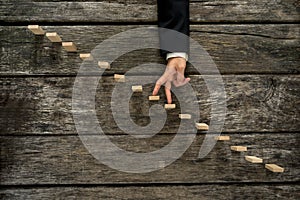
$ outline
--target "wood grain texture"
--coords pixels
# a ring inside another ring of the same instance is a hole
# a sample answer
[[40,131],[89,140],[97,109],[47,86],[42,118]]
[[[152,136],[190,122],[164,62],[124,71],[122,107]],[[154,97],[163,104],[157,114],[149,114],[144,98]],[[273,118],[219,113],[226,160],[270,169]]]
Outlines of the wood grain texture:
[[[93,157],[84,146],[77,134],[72,115],[72,89],[76,75],[81,64],[80,53],[89,53],[96,45],[114,35],[130,29],[157,24],[156,0],[54,0],[3,0],[0,5],[0,22],[5,24],[0,28],[0,199],[191,199],[299,199],[300,156],[299,152],[300,106],[299,11],[300,5],[297,0],[283,0],[279,1],[259,0],[246,1],[190,0],[191,36],[203,46],[213,58],[223,76],[226,92],[227,113],[223,131],[230,137],[231,141],[218,141],[211,153],[204,159],[195,162],[204,138],[203,134],[198,134],[190,148],[177,161],[161,170],[144,174],[129,174],[114,170],[102,164]],[[157,150],[165,146],[174,138],[179,126],[178,114],[182,112],[178,101],[175,97],[176,109],[169,111],[165,126],[157,135],[148,139],[137,139],[127,135],[118,127],[112,115],[111,105],[120,103],[111,99],[112,92],[116,84],[112,75],[116,73],[123,74],[135,66],[145,63],[165,63],[157,50],[149,49],[132,52],[118,58],[106,72],[99,84],[96,97],[96,112],[100,125],[111,141],[121,148],[132,152],[143,153]],[[149,102],[148,98],[154,85],[145,85],[143,94],[133,95],[129,104],[130,110],[121,114],[123,118],[131,118],[138,126],[145,126],[150,123],[149,108],[154,104],[165,105],[165,95],[160,91],[161,99],[157,102]],[[212,103],[218,102],[210,97],[203,80],[206,76],[201,76],[192,66],[188,66],[187,73],[192,79],[191,84],[196,94],[200,108],[200,122],[210,123]],[[27,28],[28,24],[49,25],[41,27],[48,32],[57,32],[63,40],[75,42],[78,49],[78,53],[69,53],[63,50],[60,44],[53,44],[44,36],[35,36]],[[285,168],[284,173],[273,173],[263,167],[265,163],[273,163]],[[265,160],[263,164],[252,164],[245,160],[246,155],[257,156]],[[247,146],[249,152],[234,152],[229,149],[233,145]],[[139,75],[160,73],[145,71]],[[106,49],[113,52],[113,46]],[[186,89],[179,87],[178,92]],[[176,146],[175,152],[181,150]]]
[[[1,2],[0,11],[1,21],[10,22],[22,21],[27,22],[35,21],[40,23],[45,22],[130,22],[155,22],[157,18],[156,0],[127,1],[122,0],[104,0],[95,2],[91,1],[63,1],[59,2],[23,0],[23,1],[12,0]],[[264,0],[244,1],[240,0],[236,1],[232,0],[226,1],[215,0],[209,1],[202,1],[191,1],[190,6],[190,20],[193,22],[252,22],[254,21],[259,22],[263,21],[268,22],[294,22],[299,21],[299,2],[295,0],[272,1]]]
[[[291,76],[280,76],[264,75],[266,76],[244,75],[237,76],[231,75],[222,76],[225,84],[227,107],[226,121],[222,130],[226,132],[265,132],[298,131],[300,127],[299,95],[300,93],[299,80],[299,75]],[[4,78],[0,79],[0,91],[1,97],[0,108],[0,134],[72,134],[76,133],[72,115],[72,91],[75,78],[71,77],[54,77],[52,78]],[[99,122],[106,134],[120,134],[125,133],[116,125],[111,108],[111,103],[120,103],[110,99],[116,83],[112,77],[103,77],[99,83],[96,96],[96,110]],[[122,113],[126,120],[130,116],[139,126],[146,126],[150,121],[148,110],[154,104],[164,105],[166,99],[163,90],[160,90],[161,99],[157,102],[149,102],[148,97],[151,93],[154,86],[150,84],[144,86],[144,93],[132,96],[130,103],[130,110],[126,113]],[[198,100],[200,111],[200,121],[209,124],[211,113],[211,106],[216,100],[212,99],[201,76],[191,76],[191,84],[196,94]],[[168,117],[164,127],[160,132],[163,133],[176,133],[180,123],[178,116],[181,112],[178,100],[174,97],[174,103],[177,104],[176,109],[168,110]],[[186,102],[191,100],[186,96]],[[131,91],[131,87],[128,87],[128,91]],[[178,90],[184,90],[184,87]],[[194,111],[185,111],[191,113]]]
[[70,187],[59,187],[20,189],[4,189],[0,190],[0,196],[2,200],[11,199],[29,199],[33,200],[48,199],[73,199],[79,198],[84,200],[97,199],[119,199],[124,200],[130,199],[151,200],[156,199],[167,200],[171,199],[190,200],[208,200],[213,199],[228,200],[241,199],[245,198],[271,200],[278,198],[285,200],[296,200],[300,197],[298,192],[300,188],[299,185],[274,185],[276,186],[264,185],[255,186],[249,185],[240,185],[230,185],[226,186],[222,185],[212,185],[190,186],[168,186],[146,187]]
[[[300,70],[299,63],[299,26],[295,24],[276,25],[195,25],[191,26],[191,37],[198,42],[210,55],[216,64],[222,74],[268,73],[277,74],[285,73],[298,74]],[[57,32],[62,37],[63,41],[73,41],[76,45],[78,49],[78,53],[69,53],[64,51],[60,44],[53,44],[46,37],[33,35],[26,27],[20,26],[2,26],[0,29],[0,45],[2,49],[0,52],[0,75],[7,75],[41,74],[62,75],[75,75],[80,67],[82,61],[79,56],[80,53],[88,53],[103,41],[118,33],[131,29],[145,26],[48,26],[42,27],[47,31]],[[120,57],[112,63],[112,69],[107,71],[106,74],[118,73],[122,74],[134,67],[146,63],[159,63],[163,64],[166,62],[160,56],[158,50],[152,49],[144,49],[130,52]],[[199,74],[194,67],[188,66],[186,74]],[[112,47],[107,47],[109,55],[115,48],[112,44]],[[208,68],[206,73],[212,73]]]
[[[286,133],[274,134],[239,134],[231,135],[232,141],[228,141],[218,142],[212,151],[205,159],[195,162],[198,154],[199,148],[203,141],[204,135],[198,135],[189,149],[185,152],[183,156],[172,164],[158,171],[140,174],[133,174],[121,172],[110,168],[102,164],[97,160],[86,150],[78,136],[61,136],[57,137],[47,136],[24,136],[17,137],[1,136],[0,144],[1,152],[1,185],[44,184],[113,184],[122,183],[126,184],[133,183],[208,183],[264,182],[270,183],[275,182],[288,182],[299,181],[300,165],[298,146],[299,142],[299,133],[292,134]],[[173,139],[174,135],[159,135],[146,139],[134,139],[130,136],[108,136],[111,141],[124,150],[140,153],[148,152],[160,149],[166,145]],[[250,163],[244,159],[244,155],[255,155],[263,158],[265,163],[277,163],[285,168],[285,172],[280,174],[271,172],[264,168],[263,164],[255,164]],[[248,146],[249,152],[230,152],[230,146],[236,144]],[[174,146],[173,151],[180,151],[180,146],[177,150]],[[112,154],[113,157],[120,156]]]

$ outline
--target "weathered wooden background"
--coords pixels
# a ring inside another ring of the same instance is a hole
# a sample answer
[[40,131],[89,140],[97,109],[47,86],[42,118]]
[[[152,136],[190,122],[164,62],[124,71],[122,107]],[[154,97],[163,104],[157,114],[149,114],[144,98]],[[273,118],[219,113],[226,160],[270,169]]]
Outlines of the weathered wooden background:
[[[47,31],[57,31],[65,41],[74,41],[80,52],[89,52],[99,43],[113,35],[132,28],[156,25],[156,0],[102,0],[96,1],[74,0],[56,0],[51,2],[44,0],[1,0],[0,9],[0,44],[1,48],[0,73],[0,154],[0,199],[202,199],[300,199],[300,155],[299,151],[300,111],[299,11],[300,3],[296,0],[253,0],[249,1],[191,0],[191,36],[203,46],[213,58],[223,76],[227,97],[227,114],[223,132],[231,137],[231,141],[219,142],[205,160],[195,162],[204,135],[198,134],[192,145],[180,159],[162,170],[144,174],[129,174],[114,170],[98,162],[84,147],[76,131],[71,112],[72,89],[76,75],[81,63],[78,53],[67,53],[59,45],[53,44],[44,36],[34,36],[26,27],[30,24],[40,24]],[[115,123],[110,108],[110,97],[115,84],[113,80],[113,73],[124,73],[132,67],[147,62],[164,63],[157,50],[135,51],[121,57],[112,64],[112,69],[107,71],[102,79],[103,86],[97,89],[97,113],[101,125],[112,141],[122,148],[136,152],[146,152],[156,150],[164,146],[174,137],[180,121],[176,118],[179,108],[169,112],[168,120],[161,132],[151,139],[134,141],[120,130]],[[209,123],[211,103],[202,77],[192,67],[188,67],[187,73],[192,79],[191,83],[197,94],[201,111],[201,121]],[[142,96],[131,98],[131,116],[140,126],[149,123],[147,98],[153,86],[147,85]],[[247,163],[244,159],[244,155],[255,155],[265,159],[266,163],[273,162],[285,168],[285,173],[273,173],[266,170],[263,165]],[[230,152],[230,145],[245,145],[249,147],[249,152],[243,153]]]

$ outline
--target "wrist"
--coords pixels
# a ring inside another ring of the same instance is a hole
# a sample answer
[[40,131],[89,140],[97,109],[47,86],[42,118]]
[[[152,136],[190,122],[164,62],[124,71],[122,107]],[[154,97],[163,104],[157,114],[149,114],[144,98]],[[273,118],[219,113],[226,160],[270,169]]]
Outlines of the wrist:
[[175,52],[171,53],[167,53],[166,58],[166,60],[168,60],[172,58],[182,58],[186,60],[184,61],[188,61],[188,54],[184,52]]

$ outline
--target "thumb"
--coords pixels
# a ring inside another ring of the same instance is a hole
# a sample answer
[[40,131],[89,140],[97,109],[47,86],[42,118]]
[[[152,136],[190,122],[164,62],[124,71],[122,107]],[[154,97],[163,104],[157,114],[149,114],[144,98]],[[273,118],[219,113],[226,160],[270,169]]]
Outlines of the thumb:
[[173,85],[176,87],[179,87],[184,85],[188,83],[191,79],[190,78],[186,78],[182,81],[178,81],[178,80],[173,81]]

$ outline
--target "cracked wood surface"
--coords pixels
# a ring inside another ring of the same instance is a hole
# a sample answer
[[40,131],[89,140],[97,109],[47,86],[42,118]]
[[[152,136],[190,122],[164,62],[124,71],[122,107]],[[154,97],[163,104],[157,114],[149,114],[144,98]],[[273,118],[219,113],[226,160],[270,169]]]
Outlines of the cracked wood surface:
[[26,189],[22,188],[18,189],[6,189],[0,190],[0,196],[3,200],[10,199],[29,199],[33,200],[48,199],[53,196],[53,199],[72,199],[75,197],[85,200],[96,199],[120,199],[124,200],[131,199],[140,199],[151,200],[156,199],[167,200],[171,199],[190,200],[208,200],[217,198],[226,200],[231,199],[239,199],[256,197],[257,199],[272,200],[276,197],[285,200],[299,199],[299,193],[296,192],[300,189],[299,185],[292,186],[283,184],[273,185],[248,185],[235,184],[231,185],[211,185],[189,186],[166,186],[146,187],[142,186],[120,187],[109,187],[93,186],[89,187],[85,186],[80,187],[74,186],[68,187],[64,186],[60,187],[55,187]]
[[[226,92],[227,113],[224,131],[231,137],[231,141],[219,141],[210,154],[203,160],[194,163],[205,135],[198,134],[192,145],[180,159],[164,169],[146,174],[127,174],[112,169],[100,163],[85,148],[77,134],[71,112],[72,90],[75,76],[82,62],[79,58],[79,54],[89,52],[98,44],[111,36],[126,30],[156,24],[156,0],[101,0],[97,1],[79,0],[57,0],[53,1],[41,0],[3,0],[0,5],[0,21],[6,25],[0,27],[0,134],[0,199],[114,199],[273,199],[299,199],[299,118],[299,4],[296,0],[271,1],[267,0],[238,1],[202,0],[190,0],[191,14],[191,36],[203,46],[213,58],[223,76]],[[112,141],[122,148],[135,152],[149,152],[165,146],[173,139],[179,125],[178,108],[167,112],[169,116],[166,125],[159,134],[149,139],[133,139],[120,130],[114,122],[110,108],[112,90],[116,86],[111,75],[115,73],[124,73],[133,67],[146,62],[164,63],[157,50],[149,49],[142,52],[134,51],[119,58],[112,65],[112,69],[107,71],[98,88],[96,101],[97,115],[101,125]],[[150,121],[147,113],[152,104],[147,101],[153,85],[147,85],[142,96],[133,95],[130,102],[130,117],[139,125],[147,125]],[[25,25],[34,23],[41,25],[48,31],[57,31],[65,41],[74,41],[79,50],[78,53],[67,53],[59,45],[50,43],[45,37],[36,37],[28,31]],[[202,76],[191,76],[200,107],[201,121],[209,124],[211,104],[216,101],[210,98]],[[246,161],[244,155],[258,156],[266,162],[277,164],[285,168],[285,172],[278,174],[266,170],[263,164],[253,164]],[[243,145],[248,147],[248,152],[238,153],[230,151],[231,145]],[[187,70],[187,75],[199,75],[190,65]],[[165,97],[161,92],[161,99],[158,103],[163,106]],[[26,75],[38,75],[31,77]]]
[[[227,108],[226,119],[223,131],[228,132],[264,132],[268,133],[286,131],[299,131],[299,121],[300,117],[299,104],[299,75],[283,75],[279,76],[267,75],[223,75],[223,79],[225,87]],[[27,134],[76,134],[72,113],[72,94],[75,77],[36,77],[34,78],[0,78],[1,107],[0,116],[1,121],[0,126],[0,135]],[[123,132],[116,124],[111,108],[112,104],[116,104],[120,103],[111,98],[112,93],[117,84],[112,77],[103,77],[99,82],[96,94],[96,111],[99,122],[105,133],[110,134],[122,134]],[[145,126],[150,122],[149,113],[149,109],[152,105],[157,103],[163,106],[165,102],[165,98],[163,89],[160,90],[161,99],[157,102],[149,102],[147,97],[151,94],[154,84],[148,84],[144,86],[144,93],[133,95],[129,103],[129,111],[120,114],[124,119],[132,118],[134,122],[141,126]],[[202,76],[191,76],[191,84],[198,100],[200,112],[200,122],[210,123],[211,107],[212,103],[217,103],[215,98],[210,97]],[[174,101],[177,105],[175,109],[168,111],[168,117],[165,126],[160,132],[163,133],[175,133],[179,127],[180,121],[177,114],[180,114],[180,106],[178,101],[175,97]],[[193,98],[186,96],[184,102],[190,102]],[[186,88],[178,88],[179,93]],[[130,84],[127,89],[129,93],[131,90]],[[125,119],[122,124],[126,126],[127,122]],[[216,113],[218,117],[223,113]],[[89,89],[84,92],[93,92]],[[216,90],[216,96],[218,96],[218,90]],[[215,76],[206,76],[212,78]],[[89,81],[93,79],[88,77]],[[186,112],[194,112],[187,110]]]
[[[216,183],[259,182],[269,183],[284,182],[292,184],[299,180],[299,153],[298,149],[299,139],[299,133],[283,133],[261,134],[229,134],[232,140],[219,142],[204,160],[194,161],[197,157],[199,149],[204,137],[203,135],[197,135],[193,143],[183,156],[170,165],[160,170],[148,173],[138,174],[131,174],[112,169],[102,164],[87,151],[78,136],[24,136],[14,137],[0,136],[1,160],[1,171],[0,173],[2,185],[21,185],[60,184],[114,184],[121,183],[125,184],[136,183],[175,183],[179,184],[188,183]],[[115,144],[121,148],[133,152],[144,153],[157,150],[169,143],[173,138],[174,134],[165,134],[146,139],[134,139],[130,136],[109,136],[109,139]],[[254,155],[264,159],[264,163],[275,163],[285,168],[285,172],[280,174],[271,172],[264,168],[264,164],[252,164],[245,160],[244,155]],[[230,150],[230,145],[238,145],[248,146],[248,152],[234,152]],[[181,151],[181,149],[174,147],[173,151]],[[178,169],[184,169],[179,174]],[[118,158],[118,154],[111,155]]]
[[[0,8],[1,22],[28,22],[35,21],[40,23],[47,22],[78,22],[82,23],[101,22],[125,22],[129,23],[138,22],[154,22],[157,18],[156,0],[144,0],[140,1],[134,0],[127,1],[121,0],[83,1],[64,1],[56,2],[36,0],[24,0],[20,1],[14,0],[2,1]],[[246,1],[240,0],[229,0],[227,1],[213,0],[208,1],[196,0],[190,2],[190,20],[193,22],[243,22],[293,22],[299,22],[299,2],[296,0],[283,0],[279,1],[259,0]]]
[[[277,74],[285,73],[295,74],[299,74],[299,26],[295,24],[289,24],[281,25],[276,24],[272,25],[195,25],[191,26],[191,37],[198,42],[208,52],[222,74],[268,73]],[[69,53],[64,50],[60,44],[53,44],[46,37],[40,36],[34,36],[25,26],[2,26],[0,29],[0,43],[2,47],[0,65],[0,75],[26,75],[37,74],[60,75],[76,75],[83,61],[79,58],[79,53],[89,53],[98,45],[103,41],[114,35],[123,31],[144,26],[47,26],[43,28],[47,31],[56,31],[63,39],[63,41],[73,41],[76,45],[78,49],[78,53]],[[123,73],[134,67],[144,63],[159,63],[164,64],[165,62],[160,56],[158,50],[151,49],[133,51],[120,57],[112,63],[112,69],[106,71],[106,74]],[[194,67],[188,66],[186,74],[199,74]],[[113,44],[107,47],[107,55],[111,55],[115,48]],[[204,73],[208,74],[213,73],[210,69],[204,67]],[[139,74],[148,74],[146,70]],[[156,39],[148,39],[151,42]]]

